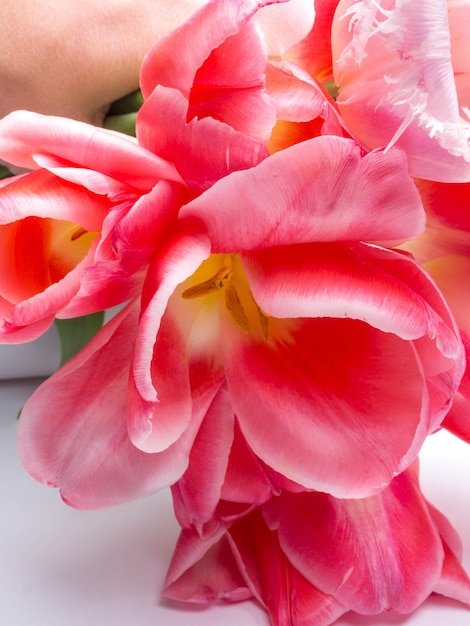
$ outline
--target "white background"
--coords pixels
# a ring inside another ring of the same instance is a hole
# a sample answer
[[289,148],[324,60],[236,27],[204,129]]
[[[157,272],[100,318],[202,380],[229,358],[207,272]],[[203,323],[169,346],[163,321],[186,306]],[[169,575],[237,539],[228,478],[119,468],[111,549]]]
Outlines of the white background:
[[[77,511],[66,506],[61,500],[57,491],[37,484],[20,466],[15,447],[16,413],[39,381],[33,380],[2,380],[0,384],[0,489],[2,504],[0,511],[0,623],[10,626],[185,626],[267,626],[268,621],[263,611],[253,602],[217,606],[206,609],[188,609],[160,599],[159,592],[178,532],[171,510],[170,496],[167,491],[127,505],[96,512]],[[444,432],[429,437],[422,454],[422,487],[428,498],[445,513],[461,535],[465,550],[464,563],[470,572],[470,447]],[[338,626],[443,626],[469,626],[470,609],[434,595],[411,616],[388,615],[365,617],[349,614],[338,621]],[[0,363],[4,363],[3,375],[11,375],[13,371],[55,368],[56,355],[38,359],[34,366],[35,356],[15,347],[0,346]],[[45,338],[40,351],[44,356],[44,345],[56,347],[56,337]]]

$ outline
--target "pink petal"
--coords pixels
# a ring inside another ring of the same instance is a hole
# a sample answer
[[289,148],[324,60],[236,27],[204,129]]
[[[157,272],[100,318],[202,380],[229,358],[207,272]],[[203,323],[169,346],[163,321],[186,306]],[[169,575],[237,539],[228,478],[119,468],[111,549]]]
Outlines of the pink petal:
[[[381,333],[357,321],[323,318],[286,325],[285,337],[264,343],[239,339],[226,347],[225,370],[234,408],[240,423],[241,430],[252,450],[272,469],[307,488],[326,491],[340,497],[357,497],[367,495],[384,487],[401,467],[410,451],[418,452],[418,444],[413,445],[420,422],[422,396],[425,392],[421,373],[411,345],[390,334]],[[429,418],[423,410],[422,420],[426,426]],[[420,444],[425,435],[420,433]]]
[[9,184],[0,188],[0,224],[5,224],[31,216],[71,221],[89,231],[100,230],[104,218],[112,205],[107,199],[89,192],[85,189],[61,180],[43,169],[13,178]]
[[26,111],[16,111],[0,120],[0,152],[5,160],[19,166],[31,169],[37,169],[36,155],[42,156],[66,167],[72,165],[102,173],[114,179],[141,189],[149,190],[161,178],[181,182],[180,178],[176,172],[173,165],[148,152],[129,137],[77,121],[60,117],[48,116]]
[[428,503],[428,507],[432,518],[440,534],[444,550],[444,558],[440,580],[438,582],[434,590],[435,592],[470,605],[470,580],[461,563],[463,549],[461,540],[456,531],[452,526],[447,518],[438,510]]
[[319,243],[268,249],[243,255],[241,259],[256,301],[265,312],[277,318],[323,317],[348,318],[362,320],[383,331],[393,333],[404,339],[411,340],[426,336],[436,338],[438,348],[446,357],[457,358],[462,350],[454,321],[443,297],[420,266],[409,256],[395,251],[359,243]]
[[238,569],[231,552],[227,539],[222,536],[225,530],[222,526],[217,533],[207,540],[202,541],[193,529],[184,529],[180,536],[168,571],[163,594],[167,597],[185,602],[206,603],[217,600],[238,601],[247,599],[252,595]]
[[460,113],[460,106],[452,63],[447,3],[442,0],[431,0],[424,5],[418,0],[407,0],[391,8],[387,2],[356,3],[351,0],[343,0],[338,4],[332,29],[333,65],[336,83],[339,87],[338,106],[354,136],[371,148],[395,144],[404,149],[408,156],[410,173],[414,176],[445,182],[466,182],[470,176],[470,153],[468,145],[470,134],[470,123]]
[[292,48],[288,51],[287,58],[298,65],[307,69],[311,75],[321,81],[333,79],[331,43],[331,27],[335,10],[339,0],[315,0],[315,18],[313,26],[308,34]]
[[175,510],[180,525],[188,527],[194,523],[197,527],[211,520],[221,496],[221,489],[223,484],[234,435],[234,416],[226,386],[222,386],[208,410],[199,430],[191,450],[188,469],[172,490]]
[[[300,122],[310,121],[320,116],[327,118],[331,120],[339,116],[333,101],[328,98],[320,86],[307,74],[302,72],[292,64],[284,61],[280,63],[271,62],[267,68],[267,88],[270,96],[276,108],[276,112],[278,120],[286,120]],[[332,134],[342,135],[339,119],[336,123],[337,132]]]
[[266,42],[268,50],[268,55],[271,57],[276,56],[281,57],[295,44],[307,35],[314,22],[316,6],[309,0],[289,0],[289,2],[278,4],[272,4],[261,9],[255,16],[255,20],[260,23]]
[[379,489],[415,458],[426,435],[441,423],[463,374],[463,350],[458,333],[441,296],[419,267],[407,256],[359,244],[316,244],[253,253],[242,258],[255,300],[267,315],[265,341],[252,334],[231,336],[227,326],[224,347],[226,376],[234,407],[243,433],[254,452],[273,469],[306,487],[326,491],[340,497],[356,497],[370,494]]
[[[164,450],[178,439],[189,424],[193,415],[193,402],[190,386],[190,374],[186,350],[188,331],[186,324],[188,320],[171,312],[164,315],[168,307],[170,298],[178,285],[194,272],[209,253],[207,240],[199,238],[177,234],[166,245],[150,267],[143,295],[143,307],[133,356],[131,394],[129,420],[129,432],[132,440],[141,450],[154,452]],[[210,402],[215,391],[209,384],[209,390]],[[187,326],[191,327],[192,319]]]
[[[218,47],[231,35],[235,35],[250,18],[263,6],[285,0],[246,0],[242,2],[228,4],[224,2],[214,0],[208,2],[188,20],[157,42],[147,55],[142,66],[140,82],[142,91],[145,98],[149,97],[151,92],[159,85],[175,88],[188,97],[197,69],[201,67],[212,51]],[[178,54],[173,53],[178,49]]]
[[215,184],[201,197],[181,208],[180,217],[198,222],[211,239],[213,252],[243,251],[312,241],[345,240],[402,240],[419,234],[424,226],[424,214],[416,188],[406,172],[406,162],[403,154],[397,151],[371,153],[363,156],[358,145],[353,140],[325,136],[306,141],[276,153],[247,171],[236,172]]
[[24,406],[19,423],[18,446],[20,457],[26,469],[39,481],[50,486],[59,487],[64,501],[78,508],[87,509],[107,507],[150,494],[178,479],[187,467],[189,449],[185,440],[164,453],[153,455],[141,452],[131,444],[126,427],[127,384],[132,347],[137,327],[138,308],[135,303],[125,309],[109,322],[82,351],[39,387]]
[[210,117],[231,125],[234,129],[261,141],[267,141],[276,120],[275,108],[265,90],[265,76],[267,61],[266,53],[259,30],[253,22],[248,22],[237,34],[228,38],[217,48],[213,50],[208,58],[196,73],[189,97],[188,118],[199,118]]
[[156,154],[173,162],[188,186],[198,192],[205,190],[219,179],[234,171],[251,167],[259,162],[268,155],[266,146],[262,143],[236,131],[228,125],[211,118],[193,119],[187,122],[187,101],[178,91],[161,87],[157,87],[141,108],[137,122],[137,134],[140,143]]
[[288,494],[266,506],[263,512],[269,528],[278,530],[280,546],[292,564],[303,576],[324,593],[331,593],[337,601],[359,613],[373,615],[388,609],[407,614],[417,608],[435,588],[440,576],[444,555],[440,537],[419,489],[415,472],[409,471],[396,477],[387,489],[376,495],[362,500],[336,500],[330,496],[318,493]]
[[268,529],[258,510],[231,526],[227,534],[238,565],[255,597],[266,607],[272,624],[276,626],[294,625],[305,626],[312,624],[316,626],[328,626],[347,610],[332,596],[322,593],[304,578],[291,564],[281,549],[276,533]]

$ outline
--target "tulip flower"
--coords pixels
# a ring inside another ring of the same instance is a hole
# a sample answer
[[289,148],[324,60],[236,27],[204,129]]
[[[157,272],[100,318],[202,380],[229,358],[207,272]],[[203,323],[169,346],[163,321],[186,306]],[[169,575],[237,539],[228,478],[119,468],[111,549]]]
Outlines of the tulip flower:
[[[79,122],[18,111],[0,120],[0,153],[11,162],[34,171],[5,180],[0,188],[0,342],[19,342],[34,339],[46,330],[56,317],[75,317],[99,311],[126,301],[138,293],[153,245],[162,235],[186,194],[186,186],[174,166],[124,136]],[[159,218],[148,221],[149,211]]]
[[470,199],[470,183],[441,183],[423,180],[416,180],[427,215],[426,229],[422,235],[406,243],[401,247],[410,251],[432,276],[443,294],[457,322],[466,349],[467,359],[466,373],[454,398],[453,405],[444,422],[444,426],[463,439],[470,443],[470,326],[468,318],[470,303],[468,286],[470,278],[470,223],[469,219]]
[[272,624],[278,626],[306,624],[329,625],[348,610],[365,615],[376,615],[384,611],[412,613],[433,591],[470,605],[470,581],[460,563],[462,550],[459,538],[447,519],[424,498],[419,488],[417,468],[416,464],[395,479],[379,494],[362,499],[347,500],[316,492],[284,493],[203,540],[193,528],[182,530],[166,579],[164,595],[180,601],[206,603],[216,600],[236,601],[253,597],[267,610]]
[[[273,154],[253,167],[228,174],[180,209],[173,226],[155,250],[143,287],[139,320],[119,331],[120,340],[132,348],[132,364],[116,356],[120,343],[110,341],[106,328],[68,364],[70,376],[55,375],[28,401],[22,413],[19,444],[25,466],[38,480],[59,486],[64,494],[74,491],[78,467],[82,489],[77,496],[64,495],[77,506],[99,506],[101,488],[88,468],[96,463],[111,464],[128,437],[137,448],[150,455],[166,454],[195,437],[225,384],[229,394],[228,430],[239,428],[251,453],[273,472],[303,488],[326,491],[341,497],[359,497],[379,491],[414,460],[426,435],[440,426],[463,374],[463,352],[460,337],[441,294],[410,256],[369,242],[404,240],[422,230],[424,217],[416,188],[407,176],[404,155],[395,151],[363,154],[354,141],[337,137],[318,137]],[[216,479],[207,484],[207,508],[202,517],[191,502],[188,516],[204,523],[217,506],[224,480],[223,459]],[[116,395],[117,385],[129,400],[113,413],[121,434],[118,442],[103,409],[104,398]],[[186,459],[175,474],[170,460],[165,485],[193,470],[190,461],[191,444],[185,443]],[[131,490],[124,480],[121,494],[118,483],[112,497],[119,502],[141,491],[137,483]],[[119,377],[106,363],[120,361]],[[249,506],[251,495],[236,497]],[[217,431],[208,429],[210,439],[217,440]],[[183,113],[175,132],[186,124]],[[267,496],[263,487],[254,502]]]
[[413,176],[443,182],[465,182],[470,180],[470,123],[468,115],[470,74],[468,47],[470,23],[467,17],[470,6],[469,1],[453,0],[431,0],[424,3],[417,0],[403,0],[393,3],[386,0],[341,0],[336,9],[332,32],[333,66],[335,81],[339,89],[337,105],[353,135],[368,148],[397,145],[406,151],[409,161],[409,170]]
[[[314,9],[312,0],[295,0],[281,3],[252,0],[238,3],[228,9],[226,3],[216,0],[206,4],[191,19],[157,42],[147,55],[142,67],[141,78],[142,91],[146,99],[155,98],[154,90],[164,87],[176,90],[185,98],[187,119],[202,118],[221,121],[237,131],[266,143],[271,152],[322,133],[342,135],[342,129],[334,103],[314,78],[294,62],[289,61],[289,50],[305,37],[313,23]],[[162,107],[155,104],[152,109],[152,121]]]

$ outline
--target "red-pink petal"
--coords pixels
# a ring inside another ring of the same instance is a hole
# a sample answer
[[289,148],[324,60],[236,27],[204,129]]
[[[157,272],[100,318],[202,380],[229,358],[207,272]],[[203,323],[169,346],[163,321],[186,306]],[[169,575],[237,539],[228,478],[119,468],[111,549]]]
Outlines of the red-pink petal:
[[[161,248],[161,253],[150,266],[143,294],[143,307],[133,356],[129,424],[129,431],[132,441],[142,450],[154,452],[164,450],[178,439],[190,423],[193,413],[193,401],[191,393],[189,365],[186,355],[187,330],[188,321],[184,315],[165,314],[169,306],[169,301],[177,286],[193,273],[209,253],[208,242],[203,238],[198,239],[187,235],[176,234]],[[181,309],[178,295],[177,308]]]
[[214,252],[245,251],[295,243],[318,241],[364,240],[368,241],[401,240],[420,234],[424,226],[424,213],[417,190],[406,172],[406,161],[402,152],[392,151],[386,153],[378,151],[364,156],[355,141],[338,137],[324,136],[300,143],[274,154],[249,170],[234,173],[215,184],[203,195],[180,209],[180,218],[195,221],[209,236]]
[[245,600],[252,595],[239,571],[230,549],[227,539],[223,537],[225,527],[222,527],[207,540],[202,540],[193,529],[184,529],[179,538],[167,575],[163,592],[165,596],[185,602],[208,603],[216,600],[235,601]]
[[77,121],[60,117],[48,116],[26,111],[17,111],[0,120],[0,151],[2,158],[16,165],[31,169],[37,169],[36,155],[44,155],[67,167],[73,165],[102,173],[114,179],[141,189],[149,190],[161,178],[180,182],[180,178],[176,172],[174,166],[146,150],[129,137]]
[[142,66],[140,81],[143,94],[147,98],[156,86],[161,85],[178,89],[181,93],[188,97],[197,69],[201,67],[212,51],[219,46],[231,35],[235,35],[250,18],[262,7],[282,0],[248,0],[230,4],[213,0],[207,3],[189,19],[157,42],[147,55]]
[[137,327],[138,307],[134,304],[126,308],[108,323],[83,350],[38,388],[24,406],[19,422],[18,447],[23,465],[36,479],[50,486],[59,487],[64,501],[78,508],[89,509],[106,507],[150,494],[178,479],[186,468],[190,443],[183,440],[177,445],[163,453],[153,455],[142,452],[133,446],[128,436],[126,427],[127,385],[132,347]]
[[287,559],[280,546],[276,533],[267,528],[260,511],[256,511],[236,523],[228,530],[227,535],[238,565],[242,573],[254,595],[266,608],[273,626],[307,626],[311,624],[318,626],[328,626],[347,610],[331,595],[323,593],[313,586]]
[[396,477],[387,489],[367,499],[338,500],[321,493],[287,494],[265,506],[263,513],[269,527],[277,530],[281,547],[292,564],[313,584],[325,593],[331,593],[335,599],[358,613],[372,615],[388,609],[407,614],[417,608],[436,587],[440,577],[444,555],[441,539],[419,488],[415,472],[411,470]]
[[251,167],[257,164],[268,155],[267,148],[263,143],[235,130],[228,125],[211,118],[187,120],[187,101],[177,90],[157,87],[144,104],[139,113],[136,131],[140,143],[156,154],[174,163],[178,171],[189,187],[199,193],[212,185],[216,181],[234,171]]

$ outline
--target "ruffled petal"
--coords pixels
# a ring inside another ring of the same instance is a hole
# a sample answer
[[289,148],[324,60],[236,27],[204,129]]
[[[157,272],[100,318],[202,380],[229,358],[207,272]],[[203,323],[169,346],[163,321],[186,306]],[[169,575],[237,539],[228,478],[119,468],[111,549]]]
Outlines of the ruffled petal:
[[333,65],[336,83],[339,87],[338,106],[354,136],[371,148],[395,144],[404,149],[408,156],[410,173],[414,176],[444,182],[464,182],[470,180],[470,122],[460,114],[460,106],[452,63],[447,2],[443,0],[431,0],[424,4],[418,0],[405,0],[392,6],[387,2],[342,0],[338,5],[332,29]]

